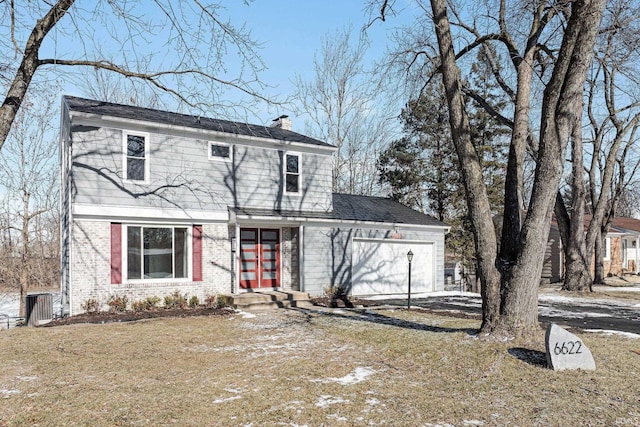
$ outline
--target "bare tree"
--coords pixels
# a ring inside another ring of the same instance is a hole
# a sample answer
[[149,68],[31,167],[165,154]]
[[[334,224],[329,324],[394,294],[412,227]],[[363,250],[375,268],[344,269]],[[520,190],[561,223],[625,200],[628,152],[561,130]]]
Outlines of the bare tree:
[[[220,3],[205,4],[198,0],[175,2],[168,0],[145,1],[103,0],[88,2],[69,0],[58,0],[53,2],[43,1],[22,2],[8,1],[0,3],[4,18],[0,25],[9,38],[1,41],[0,79],[8,84],[0,110],[0,150],[25,97],[39,71],[55,72],[67,79],[72,69],[100,69],[142,82],[156,91],[168,94],[190,109],[210,112],[213,108],[220,114],[251,105],[249,101],[266,100],[259,92],[262,87],[256,74],[264,67],[257,53],[258,46],[245,26],[237,27],[223,17],[224,10]],[[225,101],[227,89],[249,97],[247,102]],[[240,68],[232,71],[226,67],[231,54],[240,60]]]
[[378,93],[372,79],[372,73],[364,68],[364,57],[367,47],[366,41],[360,38],[354,46],[350,30],[344,29],[323,39],[322,46],[314,61],[314,80],[306,80],[301,76],[296,76],[297,91],[295,97],[300,103],[300,113],[309,115],[310,120],[307,126],[307,132],[337,147],[338,151],[334,159],[333,176],[333,191],[369,195],[377,192],[377,179],[376,160],[380,152],[388,143],[390,136],[388,128],[389,124],[384,115],[378,108],[380,104]]
[[[521,9],[502,0],[494,11],[491,4],[486,4],[488,21],[497,24],[496,32],[481,33],[473,24],[466,24],[459,13],[444,0],[431,0],[430,8],[418,2],[433,22],[437,41],[437,56],[427,50],[415,53],[415,59],[427,55],[427,63],[441,74],[446,90],[453,141],[461,166],[468,207],[473,226],[479,276],[482,284],[483,314],[482,330],[494,334],[525,335],[537,329],[537,291],[556,193],[563,171],[565,149],[569,141],[580,137],[579,131],[582,112],[582,91],[604,5],[604,0],[582,1],[550,5],[545,1],[523,4]],[[515,90],[498,74],[497,80],[511,96],[514,104],[513,119],[502,118],[512,130],[506,179],[504,217],[499,256],[497,252],[497,238],[492,219],[478,155],[471,142],[471,131],[463,97],[463,92],[482,103],[462,82],[460,70],[464,55],[482,44],[494,49],[492,41],[505,48],[512,63],[517,79]],[[531,131],[531,90],[535,70],[540,78],[545,75],[544,94],[540,110],[539,141]],[[523,173],[525,152],[528,147],[533,152],[537,161],[531,196],[524,215]],[[456,26],[471,36],[471,40],[462,40],[460,49],[455,50],[452,19]],[[518,26],[510,30],[507,13],[518,14]],[[521,33],[526,16],[531,17],[526,33]],[[382,17],[393,2],[385,1],[382,6]],[[551,31],[545,31],[552,19],[559,21]]]
[[4,149],[0,155],[0,188],[4,191],[6,215],[2,220],[2,243],[3,255],[0,265],[6,285],[19,287],[20,295],[20,317],[25,315],[27,293],[31,287],[39,286],[50,288],[58,284],[59,259],[58,254],[58,223],[57,212],[58,198],[57,133],[50,126],[56,116],[58,101],[51,91],[41,93],[36,97],[29,97],[24,101],[26,108],[20,111],[15,119]]

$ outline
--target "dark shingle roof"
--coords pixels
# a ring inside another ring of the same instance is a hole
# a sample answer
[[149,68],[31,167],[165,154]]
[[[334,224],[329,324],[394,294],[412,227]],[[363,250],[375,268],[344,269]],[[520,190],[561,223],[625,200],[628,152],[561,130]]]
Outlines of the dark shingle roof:
[[273,139],[288,142],[296,142],[319,146],[334,147],[319,140],[284,129],[202,117],[181,114],[164,111],[86,99],[69,96],[63,96],[71,111],[102,115],[137,120],[215,131],[239,135]]
[[303,217],[313,219],[321,219],[343,221],[353,221],[379,223],[392,223],[444,227],[448,226],[429,215],[418,212],[388,198],[333,193],[333,211],[328,213],[316,212],[307,212],[287,210],[276,210],[245,208],[237,208],[231,209],[237,214],[253,216],[294,217]]

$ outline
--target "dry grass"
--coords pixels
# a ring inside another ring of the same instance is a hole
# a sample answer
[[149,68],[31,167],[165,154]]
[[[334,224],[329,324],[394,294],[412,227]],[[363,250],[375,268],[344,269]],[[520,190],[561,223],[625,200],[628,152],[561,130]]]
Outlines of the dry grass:
[[283,425],[335,426],[370,425],[414,426],[435,424],[503,426],[630,425],[640,425],[640,364],[640,341],[621,337],[580,334],[593,353],[598,367],[594,372],[554,372],[540,365],[544,359],[543,331],[528,344],[487,342],[470,335],[479,326],[476,321],[435,316],[415,311],[336,311],[329,313],[280,310],[247,318],[241,316],[161,319],[124,324],[78,325],[49,328],[19,328],[0,332],[0,426],[53,425],[129,426],[196,425],[242,426]]

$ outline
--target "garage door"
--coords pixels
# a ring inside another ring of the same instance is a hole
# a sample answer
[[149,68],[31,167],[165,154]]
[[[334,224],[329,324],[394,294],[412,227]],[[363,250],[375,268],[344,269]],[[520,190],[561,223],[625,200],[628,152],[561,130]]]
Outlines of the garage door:
[[434,244],[421,242],[354,239],[353,243],[352,262],[353,273],[352,280],[352,295],[404,294],[408,291],[408,266],[407,253],[411,250],[414,254],[412,265],[412,293],[425,292],[430,292],[434,290]]

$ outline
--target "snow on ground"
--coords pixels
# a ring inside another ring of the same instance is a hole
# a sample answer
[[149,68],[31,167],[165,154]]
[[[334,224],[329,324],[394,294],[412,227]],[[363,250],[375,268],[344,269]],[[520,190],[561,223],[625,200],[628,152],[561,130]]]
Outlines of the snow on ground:
[[612,330],[590,329],[585,329],[586,332],[595,333],[600,333],[606,335],[616,335],[634,339],[640,339],[640,335],[632,333],[620,331]]
[[344,386],[358,383],[366,380],[370,376],[377,372],[369,367],[356,367],[354,371],[341,378],[333,378],[310,380],[313,382],[327,383],[331,382],[335,382],[340,384]]
[[[0,293],[0,329],[6,329],[15,326],[15,322],[19,315],[19,294],[15,293]],[[53,310],[54,316],[61,314],[61,294],[59,293],[53,293]]]
[[[427,298],[432,297],[455,296],[465,296],[469,297],[478,296],[480,294],[471,292],[449,291],[435,291],[437,292],[419,293],[412,293],[411,297],[417,299]],[[407,293],[401,294],[395,294],[379,295],[363,296],[362,299],[373,300],[379,300],[398,299],[407,298]]]

